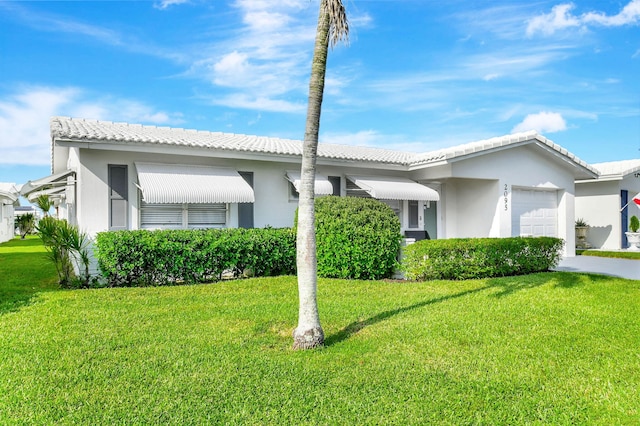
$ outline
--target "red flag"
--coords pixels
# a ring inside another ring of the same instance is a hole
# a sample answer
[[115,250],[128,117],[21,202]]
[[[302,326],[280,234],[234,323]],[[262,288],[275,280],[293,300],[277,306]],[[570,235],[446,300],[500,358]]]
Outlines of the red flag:
[[640,207],[640,193],[639,193],[633,197],[632,201],[639,209]]

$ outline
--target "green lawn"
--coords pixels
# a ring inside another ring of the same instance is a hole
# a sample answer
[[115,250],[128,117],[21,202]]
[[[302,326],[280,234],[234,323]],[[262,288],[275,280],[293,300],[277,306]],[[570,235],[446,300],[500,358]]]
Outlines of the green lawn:
[[[429,424],[640,424],[640,281],[558,272],[499,279],[413,283],[320,280],[318,299],[328,344],[321,350],[302,352],[291,351],[291,333],[297,318],[296,277],[263,278],[195,286],[51,291],[51,281],[33,273],[42,251],[23,256],[22,284],[32,290],[21,290],[9,284],[19,295],[14,307],[0,311],[0,424]],[[8,246],[0,245],[0,265],[4,264]],[[0,288],[3,298],[9,293],[4,276]],[[21,246],[13,241],[9,247],[14,250]]]
[[601,257],[612,258],[631,259],[640,260],[640,252],[636,251],[612,251],[590,250],[576,250],[576,255]]
[[31,235],[24,240],[14,239],[0,245],[0,315],[6,312],[17,309],[32,302],[40,293],[58,289],[55,267],[47,257],[47,254],[39,238]]

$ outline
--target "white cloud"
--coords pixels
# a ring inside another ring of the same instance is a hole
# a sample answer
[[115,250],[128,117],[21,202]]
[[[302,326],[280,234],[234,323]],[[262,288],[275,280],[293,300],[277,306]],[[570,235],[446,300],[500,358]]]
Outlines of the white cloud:
[[88,94],[77,88],[71,87],[26,87],[19,91],[8,95],[3,95],[0,104],[0,150],[3,154],[0,158],[0,163],[8,164],[39,165],[50,164],[50,146],[49,121],[52,116],[61,115],[95,119],[136,122],[154,124],[163,124],[180,123],[181,115],[159,111],[137,101],[110,97],[104,98],[90,99]]
[[593,11],[580,15],[575,15],[570,12],[576,7],[573,3],[566,3],[557,5],[552,8],[551,12],[537,16],[529,20],[526,31],[527,35],[531,36],[537,33],[541,33],[544,35],[550,35],[558,31],[569,28],[585,28],[590,25],[613,26],[620,26],[637,24],[640,20],[640,0],[631,0],[617,15],[607,15],[602,12]]
[[217,97],[212,100],[212,104],[225,106],[233,108],[238,108],[262,111],[266,111],[292,113],[303,113],[306,109],[306,103],[298,103],[266,97],[258,97],[248,94],[236,93],[221,97]]
[[71,16],[44,12],[29,8],[15,2],[6,2],[0,1],[0,7],[10,11],[14,20],[22,23],[38,31],[58,33],[66,33],[76,35],[128,51],[172,60],[178,62],[184,62],[186,55],[181,51],[168,49],[164,46],[154,45],[147,42],[142,42],[131,35],[105,27],[79,21]]
[[608,16],[600,12],[590,12],[582,16],[582,20],[587,23],[596,23],[605,26],[621,26],[635,24],[640,21],[640,0],[633,0],[628,4],[616,15]]
[[575,6],[572,4],[561,4],[553,7],[550,13],[537,16],[531,19],[528,23],[526,32],[529,37],[537,32],[540,32],[545,35],[549,35],[558,30],[573,27],[582,26],[581,21],[576,17],[569,13]]
[[232,4],[238,13],[239,25],[235,31],[227,32],[230,37],[211,46],[208,57],[193,64],[190,74],[205,78],[215,85],[229,89],[229,95],[216,97],[212,102],[218,105],[263,111],[288,112],[303,112],[304,108],[299,105],[306,100],[309,73],[315,29],[316,4],[303,0],[239,0]]
[[438,147],[432,143],[422,142],[415,141],[408,139],[406,135],[396,134],[384,134],[372,129],[368,129],[350,133],[338,133],[336,132],[322,133],[319,138],[321,143],[326,143],[342,145],[363,146],[408,152],[428,152]]
[[539,113],[527,115],[524,120],[512,129],[512,133],[524,132],[534,130],[540,133],[553,133],[566,130],[567,126],[565,120],[560,113],[548,112],[544,111]]
[[163,10],[165,10],[170,7],[174,5],[184,4],[189,2],[189,0],[163,0],[161,1],[155,2],[153,6],[158,9]]

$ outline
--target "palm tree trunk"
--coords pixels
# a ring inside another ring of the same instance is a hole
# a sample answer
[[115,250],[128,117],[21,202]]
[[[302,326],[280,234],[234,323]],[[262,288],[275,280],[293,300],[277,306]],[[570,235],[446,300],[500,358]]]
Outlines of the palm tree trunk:
[[317,265],[315,231],[315,218],[314,209],[315,195],[314,191],[319,128],[329,41],[330,17],[326,7],[326,0],[321,0],[310,81],[308,107],[301,168],[301,180],[299,198],[297,238],[297,268],[299,299],[299,316],[298,325],[293,334],[294,342],[293,349],[309,349],[322,346],[324,342],[324,333],[320,324],[317,302]]

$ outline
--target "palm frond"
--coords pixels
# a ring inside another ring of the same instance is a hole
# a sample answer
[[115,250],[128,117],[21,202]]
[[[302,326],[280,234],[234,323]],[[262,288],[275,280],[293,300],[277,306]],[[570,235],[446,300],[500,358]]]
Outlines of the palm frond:
[[324,0],[323,3],[326,11],[329,16],[330,24],[329,44],[332,48],[341,41],[344,41],[348,45],[349,27],[348,19],[345,8],[341,0]]

